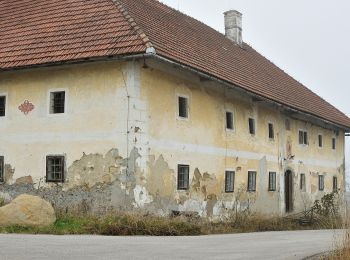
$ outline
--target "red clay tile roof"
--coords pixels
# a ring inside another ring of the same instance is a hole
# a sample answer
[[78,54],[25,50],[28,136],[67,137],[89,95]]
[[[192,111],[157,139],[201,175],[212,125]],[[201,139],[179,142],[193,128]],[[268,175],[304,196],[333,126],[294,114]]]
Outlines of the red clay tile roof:
[[240,87],[248,91],[276,102],[334,123],[350,129],[350,119],[340,111],[294,79],[246,44],[242,48],[229,41],[225,36],[204,24],[155,0],[58,0],[54,1],[40,0],[0,0],[0,70],[41,64],[75,60],[85,58],[92,58],[140,53],[145,53],[147,47],[154,47],[158,55],[191,67],[195,69]]

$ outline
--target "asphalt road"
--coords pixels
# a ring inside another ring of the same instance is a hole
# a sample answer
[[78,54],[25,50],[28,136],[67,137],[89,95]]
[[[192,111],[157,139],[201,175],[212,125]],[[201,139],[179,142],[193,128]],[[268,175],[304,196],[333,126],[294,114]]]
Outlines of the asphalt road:
[[32,235],[0,235],[0,260],[48,259],[56,260],[122,259],[226,259],[300,259],[332,249],[336,240],[342,236],[342,231],[295,231],[291,232],[276,232],[222,235],[191,237],[114,237],[92,236],[60,236]]

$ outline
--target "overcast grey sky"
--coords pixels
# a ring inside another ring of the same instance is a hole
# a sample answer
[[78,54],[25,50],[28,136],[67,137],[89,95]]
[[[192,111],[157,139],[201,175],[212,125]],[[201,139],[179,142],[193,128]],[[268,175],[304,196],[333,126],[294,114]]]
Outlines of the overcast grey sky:
[[[232,9],[240,11],[243,15],[243,40],[302,83],[348,115],[350,115],[350,64],[350,0],[337,0],[331,1],[327,0],[284,0],[215,0],[161,0],[165,3],[203,22],[224,34],[224,27],[223,12]],[[350,139],[347,137],[347,165],[350,165]]]

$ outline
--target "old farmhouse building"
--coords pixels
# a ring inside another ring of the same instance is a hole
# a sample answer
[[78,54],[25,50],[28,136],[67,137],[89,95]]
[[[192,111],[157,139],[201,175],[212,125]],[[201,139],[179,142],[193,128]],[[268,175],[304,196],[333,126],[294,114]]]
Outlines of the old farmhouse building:
[[208,26],[155,0],[58,0],[54,1],[0,0],[0,196],[9,200],[22,193],[37,194],[51,201],[57,209],[102,212],[112,210],[143,211],[164,215],[173,212],[197,212],[203,217],[222,216],[236,209],[248,209],[265,213],[280,214],[300,211],[325,194],[337,190],[341,195],[345,188],[344,144],[345,134],[350,132],[350,119],[343,113],[298,82],[242,41],[241,13],[234,11],[225,12],[226,36]]

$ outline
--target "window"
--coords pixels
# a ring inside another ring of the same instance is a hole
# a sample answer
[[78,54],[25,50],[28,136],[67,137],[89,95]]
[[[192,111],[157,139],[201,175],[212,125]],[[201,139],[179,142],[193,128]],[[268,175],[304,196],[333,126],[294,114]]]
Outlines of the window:
[[0,117],[4,117],[6,113],[6,96],[0,96]]
[[276,172],[269,172],[269,181],[268,190],[271,191],[276,191]]
[[271,123],[269,123],[268,126],[269,135],[269,139],[274,139],[274,125]]
[[306,189],[306,179],[305,174],[301,173],[303,174],[300,174],[300,190],[305,191]]
[[332,138],[332,149],[335,150],[336,148],[336,138]]
[[226,111],[226,129],[231,130],[235,129],[234,128],[233,123],[233,113],[231,112]]
[[0,182],[4,182],[4,157],[2,156],[0,156]]
[[308,133],[305,131],[299,131],[299,144],[304,145],[308,145]]
[[337,177],[334,176],[333,179],[333,192],[337,192],[338,190],[338,181]]
[[234,192],[235,175],[235,172],[233,171],[226,171],[225,174],[225,192],[227,193]]
[[51,92],[50,95],[50,114],[60,114],[65,113],[65,91],[59,91],[57,92]]
[[254,171],[249,171],[248,174],[248,191],[253,192],[257,191],[256,190],[256,174],[258,174]]
[[324,191],[324,176],[323,175],[319,175],[319,191]]
[[178,190],[188,190],[189,188],[189,165],[178,165]]
[[178,99],[178,107],[179,111],[177,112],[179,112],[178,116],[181,118],[188,118],[188,98],[179,96]]
[[64,156],[47,156],[46,161],[46,181],[49,182],[64,182],[64,177],[65,161]]
[[255,135],[255,120],[253,118],[249,118],[249,132],[251,135]]
[[323,147],[323,136],[322,135],[318,135],[318,145],[320,148]]

